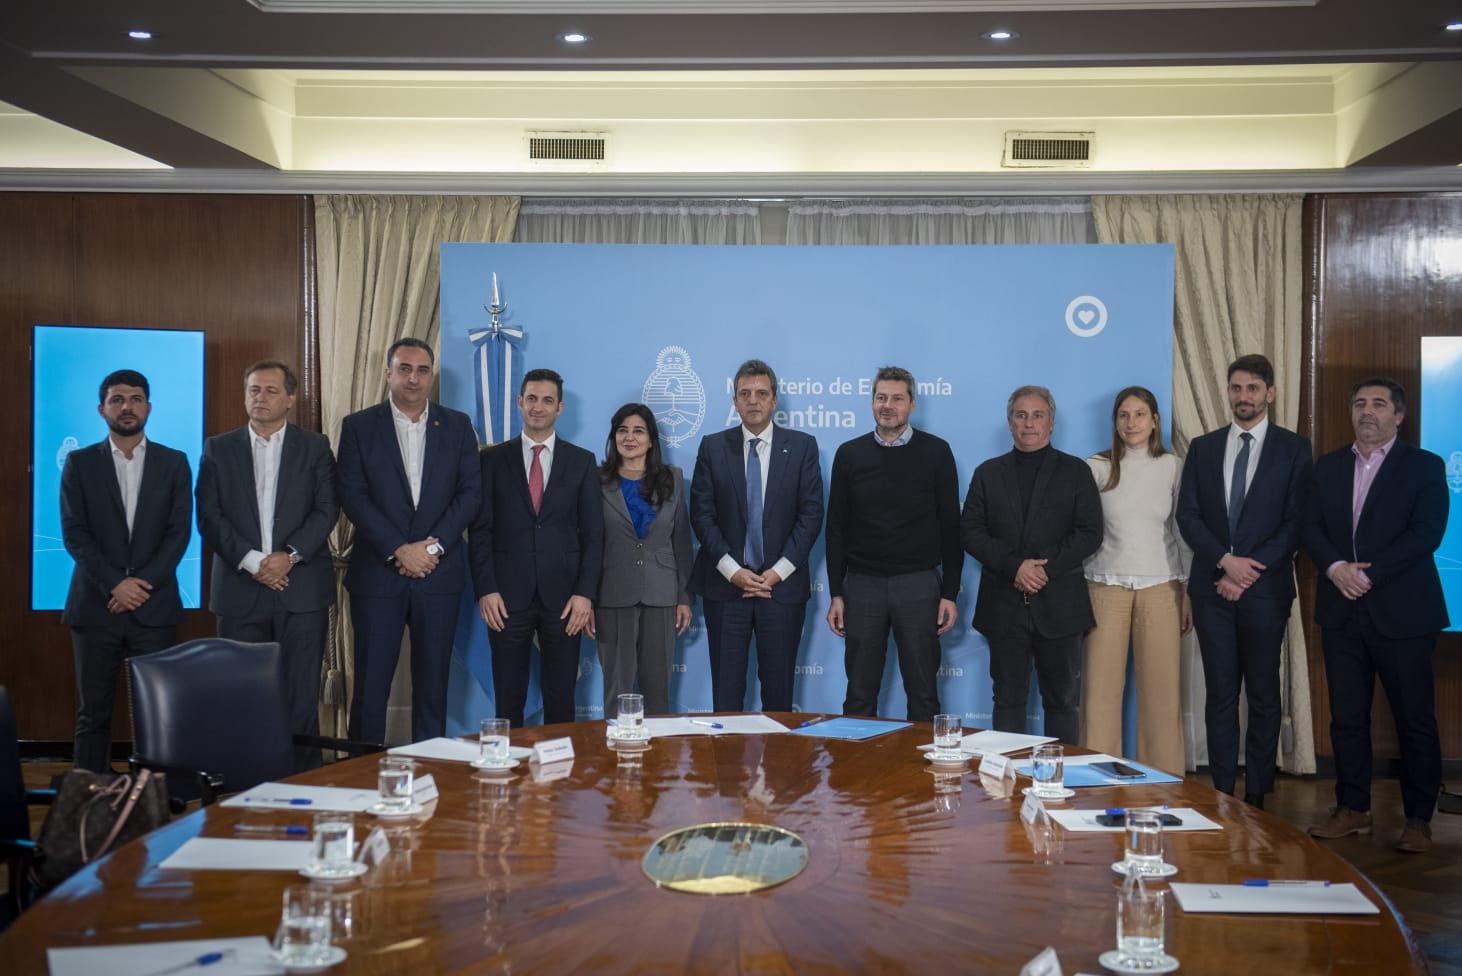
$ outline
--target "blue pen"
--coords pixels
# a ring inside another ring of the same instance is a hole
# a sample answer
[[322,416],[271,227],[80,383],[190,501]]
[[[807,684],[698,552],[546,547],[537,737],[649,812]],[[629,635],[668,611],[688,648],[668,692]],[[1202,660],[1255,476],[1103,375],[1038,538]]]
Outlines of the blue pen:
[[702,720],[690,719],[691,724],[702,726],[715,729],[723,729],[724,725],[720,723]]
[[195,958],[165,969],[153,972],[148,976],[165,976],[186,971],[190,969],[206,967],[221,961],[234,955],[236,950],[231,949],[224,951],[216,951],[203,954]]
[[306,835],[310,834],[310,828],[302,825],[271,825],[235,824],[234,831],[244,833],[280,833],[298,835]]
[[1285,880],[1253,879],[1246,879],[1242,882],[1242,886],[1256,887],[1297,886],[1322,887],[1329,887],[1331,882],[1325,881]]
[[800,724],[799,728],[805,728],[823,721],[824,717],[820,715],[816,717],[805,721]]
[[246,798],[242,802],[246,804],[277,804],[298,806],[309,805],[313,803],[312,799],[303,797],[285,798]]

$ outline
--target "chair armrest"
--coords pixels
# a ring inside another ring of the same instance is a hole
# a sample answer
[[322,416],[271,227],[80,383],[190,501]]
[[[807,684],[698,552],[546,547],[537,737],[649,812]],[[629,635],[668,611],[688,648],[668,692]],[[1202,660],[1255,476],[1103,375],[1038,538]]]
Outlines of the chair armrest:
[[368,755],[385,751],[385,745],[381,743],[362,741],[295,733],[292,740],[296,745],[310,746],[343,752],[353,755]]
[[44,806],[49,806],[53,804],[57,795],[57,791],[53,789],[37,789],[27,791],[26,796],[27,805]]
[[134,770],[142,768],[193,781],[197,783],[203,807],[215,802],[224,785],[224,779],[222,775],[201,770],[167,763],[134,754],[128,760],[130,768]]

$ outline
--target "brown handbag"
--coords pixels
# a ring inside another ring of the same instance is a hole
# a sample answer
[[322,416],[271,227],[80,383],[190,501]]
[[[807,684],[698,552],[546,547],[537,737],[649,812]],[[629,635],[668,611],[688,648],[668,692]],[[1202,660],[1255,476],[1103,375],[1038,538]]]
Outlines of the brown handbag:
[[164,775],[143,769],[136,774],[110,775],[73,768],[64,775],[56,797],[41,828],[38,844],[43,856],[32,870],[32,880],[42,890],[49,889],[114,848],[165,824],[170,816]]

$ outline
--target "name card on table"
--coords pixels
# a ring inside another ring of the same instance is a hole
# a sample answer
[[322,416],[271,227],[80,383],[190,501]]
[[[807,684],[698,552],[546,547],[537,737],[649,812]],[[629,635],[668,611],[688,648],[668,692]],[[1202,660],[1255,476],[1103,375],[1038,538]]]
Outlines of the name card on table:
[[533,747],[534,751],[533,760],[542,765],[574,758],[574,753],[572,741],[568,736],[536,743]]
[[995,753],[985,753],[982,757],[978,770],[979,775],[1000,779],[1004,777],[1010,762],[1009,758],[1003,755]]
[[1020,970],[1020,976],[1063,976],[1061,967],[1056,952],[1053,947],[1047,947],[1035,957]]
[[389,853],[390,849],[389,840],[383,828],[378,825],[370,832],[361,845],[359,860],[363,863],[371,865],[380,865]]
[[1040,820],[1048,817],[1043,801],[1032,792],[1026,794],[1020,813],[1022,821],[1034,825]]
[[417,804],[424,804],[439,797],[439,790],[431,773],[415,778],[412,791],[412,801]]

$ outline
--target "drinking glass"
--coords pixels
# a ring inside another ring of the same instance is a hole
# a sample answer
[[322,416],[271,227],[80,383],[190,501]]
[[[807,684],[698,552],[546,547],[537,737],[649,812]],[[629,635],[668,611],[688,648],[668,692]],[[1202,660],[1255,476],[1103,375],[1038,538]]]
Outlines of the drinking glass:
[[1063,769],[1064,765],[1064,749],[1060,743],[1045,743],[1035,747],[1032,757],[1033,789],[1037,796],[1046,797],[1058,797],[1063,793],[1064,787]]
[[331,811],[316,814],[313,821],[312,846],[308,870],[313,876],[325,878],[349,876],[354,868],[354,819],[352,813]]
[[1122,886],[1118,894],[1116,927],[1118,959],[1119,964],[1130,969],[1157,969],[1165,962],[1165,937],[1164,892],[1147,889],[1140,877]]
[[387,810],[404,811],[412,806],[415,762],[407,757],[390,756],[378,760],[378,774],[379,806]]
[[485,718],[480,721],[480,753],[479,760],[482,764],[497,765],[506,765],[510,762],[509,751],[509,720],[504,718]]
[[933,717],[933,759],[948,762],[964,759],[961,743],[962,737],[962,724],[960,715],[948,714],[940,714]]
[[300,885],[287,887],[284,892],[281,921],[274,940],[274,947],[281,962],[288,966],[306,966],[317,965],[328,959],[332,935],[332,904],[329,893],[321,887]]
[[1126,837],[1124,860],[1129,873],[1135,872],[1142,875],[1153,876],[1161,874],[1163,867],[1163,848],[1161,810],[1134,808],[1126,811]]
[[638,739],[644,737],[644,704],[642,695],[630,693],[618,695],[618,710],[616,728],[617,738]]

